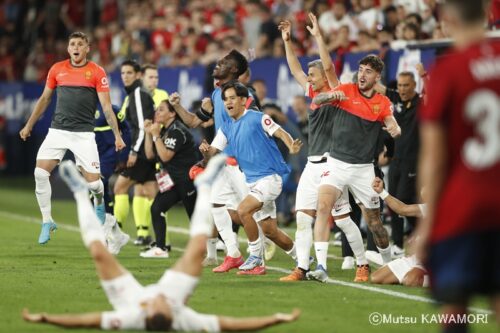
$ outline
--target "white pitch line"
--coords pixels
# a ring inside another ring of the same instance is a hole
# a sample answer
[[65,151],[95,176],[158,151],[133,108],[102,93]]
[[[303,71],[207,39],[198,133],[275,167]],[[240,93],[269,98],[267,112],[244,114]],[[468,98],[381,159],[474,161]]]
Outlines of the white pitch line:
[[[401,292],[393,291],[368,285],[355,283],[329,278],[326,283],[334,284],[368,291],[369,291],[403,299],[426,303],[437,304],[434,300],[426,297],[408,294]],[[12,218],[35,224],[40,224],[40,219],[10,212],[0,211],[0,216],[3,216],[7,218]],[[80,232],[78,227],[57,222],[58,228],[74,232]],[[185,235],[189,235],[189,230],[185,228],[170,226],[169,225],[168,230],[177,233]],[[266,269],[286,274],[290,274],[291,270],[278,267],[266,266]],[[490,310],[474,307],[467,308],[472,312],[488,314],[492,314],[494,313]],[[179,252],[184,252],[184,249],[175,247],[172,249]],[[242,239],[245,243],[247,242],[243,239]]]

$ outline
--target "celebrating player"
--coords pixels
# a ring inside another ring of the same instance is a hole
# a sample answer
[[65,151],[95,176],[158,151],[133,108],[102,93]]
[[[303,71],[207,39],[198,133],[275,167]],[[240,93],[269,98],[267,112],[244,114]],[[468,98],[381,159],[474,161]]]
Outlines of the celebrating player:
[[107,123],[111,126],[115,139],[115,150],[120,150],[125,147],[110,100],[108,79],[104,70],[92,61],[87,60],[87,55],[90,49],[88,37],[83,32],[75,32],[70,35],[67,50],[71,58],[54,64],[49,71],[45,88],[24,128],[20,132],[20,136],[25,142],[30,135],[34,125],[46,110],[51,101],[55,89],[57,89],[57,103],[50,129],[38,152],[36,166],[34,173],[36,184],[36,195],[42,216],[42,227],[38,240],[39,244],[46,244],[50,239],[50,233],[56,230],[57,226],[52,217],[51,202],[51,196],[52,190],[49,178],[52,171],[63,158],[68,149],[74,154],[76,161],[89,185],[89,190],[93,193],[96,212],[103,224],[105,219],[105,207],[103,197],[104,186],[100,178],[100,170],[98,150],[94,137],[94,117],[98,99],[101,104]]
[[95,263],[97,272],[106,295],[114,309],[113,311],[58,315],[43,313],[30,313],[27,309],[23,309],[23,318],[30,322],[51,324],[68,328],[99,328],[106,330],[188,331],[193,332],[252,331],[282,323],[291,322],[299,318],[300,310],[296,309],[290,314],[277,313],[271,316],[248,318],[239,318],[202,314],[198,313],[186,306],[188,299],[193,293],[201,274],[207,236],[211,234],[213,226],[207,212],[210,208],[210,184],[217,176],[225,160],[225,156],[221,155],[211,161],[203,175],[198,177],[197,184],[199,195],[191,223],[191,238],[183,255],[171,269],[167,270],[157,283],[144,287],[107,251],[101,226],[91,207],[87,194],[88,188],[72,162],[64,162],[61,166],[61,176],[73,192],[77,205],[79,223],[84,244],[88,249]]
[[283,141],[291,153],[295,155],[300,149],[302,145],[299,139],[293,140],[291,136],[272,120],[268,115],[247,109],[248,90],[243,84],[233,81],[223,85],[222,94],[228,114],[235,120],[231,123],[225,123],[218,131],[211,145],[205,142],[199,148],[207,158],[229,147],[231,151],[239,162],[246,179],[250,192],[238,206],[238,212],[249,241],[250,255],[245,262],[239,266],[240,274],[250,274],[259,275],[265,273],[262,257],[263,239],[253,215],[258,212],[260,216],[266,217],[258,221],[263,225],[268,224],[267,229],[274,230],[273,234],[267,236],[279,245],[289,243],[288,253],[293,250],[293,241],[276,226],[276,208],[274,200],[280,195],[282,187],[282,177],[290,171],[276,145],[273,136]]

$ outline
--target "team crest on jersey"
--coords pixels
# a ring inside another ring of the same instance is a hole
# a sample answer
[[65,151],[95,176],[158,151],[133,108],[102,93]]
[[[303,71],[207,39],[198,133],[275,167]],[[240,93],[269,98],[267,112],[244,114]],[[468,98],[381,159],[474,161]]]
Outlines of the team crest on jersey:
[[99,119],[100,115],[100,114],[99,110],[96,110],[95,115],[94,114],[95,119]]
[[88,80],[90,80],[92,76],[92,72],[89,70],[88,69],[85,73],[85,78]]
[[375,114],[379,114],[381,110],[380,109],[380,105],[378,104],[374,104],[372,108],[373,109],[373,113]]

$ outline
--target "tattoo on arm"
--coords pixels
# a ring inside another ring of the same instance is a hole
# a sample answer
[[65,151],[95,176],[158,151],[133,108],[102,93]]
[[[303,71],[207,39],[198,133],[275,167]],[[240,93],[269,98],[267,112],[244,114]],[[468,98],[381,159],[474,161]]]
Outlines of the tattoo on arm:
[[330,102],[334,100],[331,95],[332,94],[326,93],[321,93],[314,97],[313,102],[314,104],[319,105]]

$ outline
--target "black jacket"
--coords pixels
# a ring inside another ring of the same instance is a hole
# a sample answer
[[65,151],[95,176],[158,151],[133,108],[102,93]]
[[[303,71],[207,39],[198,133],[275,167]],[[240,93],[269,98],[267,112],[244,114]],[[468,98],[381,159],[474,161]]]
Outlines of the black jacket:
[[139,158],[146,159],[144,148],[144,140],[146,134],[144,130],[144,120],[147,119],[153,120],[154,114],[154,103],[150,94],[142,85],[141,80],[136,80],[133,84],[125,88],[128,95],[128,104],[126,110],[126,118],[129,123],[131,131],[131,145],[130,150],[137,153]]

